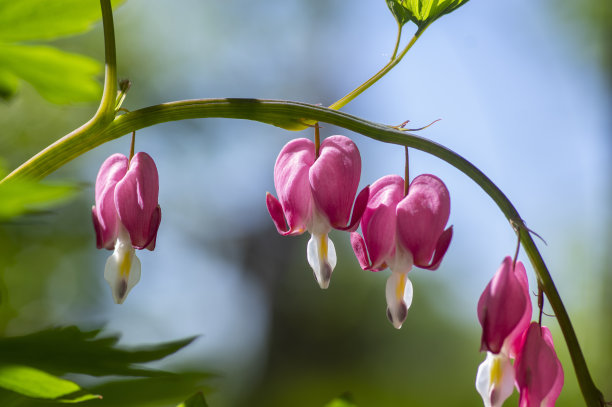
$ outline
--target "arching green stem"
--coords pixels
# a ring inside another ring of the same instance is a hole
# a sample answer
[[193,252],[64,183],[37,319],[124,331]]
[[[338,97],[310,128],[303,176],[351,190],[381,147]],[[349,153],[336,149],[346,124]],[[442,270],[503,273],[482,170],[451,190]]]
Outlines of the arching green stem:
[[10,174],[1,182],[20,177],[42,178],[71,160],[101,144],[146,127],[161,123],[179,120],[210,117],[253,120],[286,128],[302,126],[305,121],[315,120],[342,127],[380,141],[414,148],[431,154],[449,163],[475,181],[495,202],[516,231],[555,314],[566,341],[584,398],[588,406],[603,406],[603,396],[593,383],[569,317],[547,268],[527,228],[514,206],[497,186],[480,170],[460,155],[437,143],[404,131],[400,131],[388,126],[375,123],[332,109],[298,102],[250,99],[199,99],[173,102],[152,106],[127,113],[117,117],[106,127],[81,127],[45,149]]
[[104,36],[105,52],[105,79],[102,98],[98,109],[92,120],[95,122],[111,122],[115,115],[117,92],[116,50],[115,42],[113,17],[111,4],[109,0],[100,0],[102,15]]
[[115,112],[117,93],[116,49],[115,44],[113,16],[110,0],[100,0],[103,24],[105,51],[105,79],[102,98],[98,109],[93,117],[79,129],[83,131],[96,131],[103,128],[111,122],[115,116]]

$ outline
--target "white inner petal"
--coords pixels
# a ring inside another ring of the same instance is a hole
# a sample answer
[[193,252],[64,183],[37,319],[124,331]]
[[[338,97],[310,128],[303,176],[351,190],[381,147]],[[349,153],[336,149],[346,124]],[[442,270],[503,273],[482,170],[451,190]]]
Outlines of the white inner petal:
[[316,279],[322,289],[328,288],[332,273],[337,263],[336,251],[333,243],[327,234],[312,234],[307,246],[307,260],[313,270]]
[[497,355],[487,351],[487,357],[479,366],[476,378],[476,388],[483,400],[485,407],[501,407],[506,399],[512,394],[514,387],[515,373],[509,357],[503,352]]
[[407,273],[413,268],[414,262],[412,253],[406,249],[397,242],[395,253],[392,259],[388,261],[389,268],[394,272],[399,273]]
[[400,329],[407,316],[407,312],[412,302],[413,296],[413,287],[411,281],[407,278],[407,273],[403,273],[392,271],[391,276],[388,278],[386,286],[387,314],[388,318],[395,328]]
[[130,291],[140,280],[141,270],[141,264],[131,244],[129,235],[122,226],[118,237],[113,254],[108,258],[105,266],[104,277],[110,286],[115,303],[122,304]]

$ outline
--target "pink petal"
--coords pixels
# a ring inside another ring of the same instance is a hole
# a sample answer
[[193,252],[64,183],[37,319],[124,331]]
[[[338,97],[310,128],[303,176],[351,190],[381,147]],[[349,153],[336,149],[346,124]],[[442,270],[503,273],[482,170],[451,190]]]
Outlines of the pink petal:
[[546,399],[546,403],[545,407],[554,407],[555,403],[561,392],[564,382],[564,374],[562,366],[560,361],[554,349],[554,344],[552,338],[551,332],[548,328],[543,326],[542,331],[544,340],[547,344],[554,354],[556,360],[557,368],[557,373],[555,381],[551,389],[547,395]]
[[151,251],[155,250],[157,233],[161,220],[161,209],[158,204],[151,217],[149,235],[153,234],[153,238],[150,242],[145,248]]
[[356,230],[362,217],[367,205],[369,199],[370,187],[366,186],[358,195],[355,201],[355,204],[349,225],[344,227],[337,227],[338,230],[340,230],[352,232]]
[[360,234],[356,232],[352,232],[350,236],[351,245],[357,258],[361,268],[364,270],[373,271],[375,272],[380,271],[388,267],[386,263],[379,264],[378,267],[374,267],[369,260],[368,256],[367,249],[365,242]]
[[367,249],[364,241],[361,235],[356,232],[351,232],[350,237],[351,245],[357,258],[360,265],[363,270],[368,270],[372,265],[368,258]]
[[98,173],[95,186],[95,201],[96,205],[92,208],[92,215],[98,248],[113,249],[115,241],[117,237],[119,220],[114,202],[114,194],[116,185],[125,175],[128,169],[128,158],[121,154],[113,154],[104,161]]
[[450,202],[449,193],[443,182],[433,175],[425,174],[415,178],[410,185],[408,195],[397,205],[398,236],[400,243],[413,254],[415,266],[421,267],[429,265],[437,244],[449,218],[450,210]]
[[322,142],[319,156],[310,169],[309,178],[313,196],[318,208],[325,214],[334,228],[341,228],[347,225],[359,183],[361,168],[361,158],[357,147],[351,139],[339,135],[329,137]]
[[303,233],[305,229],[298,229],[292,230],[288,227],[283,210],[281,203],[270,193],[266,193],[266,205],[272,219],[276,227],[279,234],[285,235],[295,235]]
[[158,204],[159,183],[157,169],[153,160],[147,153],[138,152],[130,161],[128,171],[123,179],[117,183],[114,200],[120,220],[128,232],[133,246],[139,250],[147,247],[155,240],[161,217],[161,213]]
[[504,343],[512,343],[515,339],[512,335],[521,334],[516,330],[526,318],[531,318],[531,308],[529,298],[522,284],[516,276],[512,268],[512,261],[511,257],[506,257],[498,270],[483,292],[478,303],[478,317],[483,330],[481,345],[481,349],[497,354],[502,350]]
[[451,226],[443,232],[438,240],[431,264],[427,265],[420,265],[419,267],[430,270],[436,270],[439,266],[449,246],[452,239],[453,231],[453,227]]
[[527,275],[523,262],[517,261],[514,271],[514,275],[521,285],[524,295],[527,299],[525,312],[514,330],[510,334],[508,343],[510,347],[509,350],[510,357],[515,357],[518,353],[522,344],[522,336],[529,326],[532,315],[532,303],[530,299],[530,294]]
[[561,390],[563,383],[563,372],[553,346],[549,331],[545,328],[541,328],[538,323],[532,322],[524,336],[524,344],[516,359],[515,365],[516,373],[516,383],[520,394],[519,407],[539,406],[553,406]]
[[[313,143],[309,140],[302,138],[291,141],[284,146],[277,159],[274,170],[274,182],[280,204],[288,225],[288,231],[282,234],[299,234],[306,230],[311,218],[313,210],[313,202],[310,184],[308,178],[309,169],[313,165],[315,156]],[[278,227],[283,224],[278,216],[278,208],[274,208],[275,214],[271,214],[279,232],[287,229]]]
[[361,220],[361,228],[373,268],[378,269],[392,256],[395,250],[396,220],[396,206],[403,196],[404,181],[401,177],[394,175],[389,175],[379,179],[370,186],[370,195],[368,203]]

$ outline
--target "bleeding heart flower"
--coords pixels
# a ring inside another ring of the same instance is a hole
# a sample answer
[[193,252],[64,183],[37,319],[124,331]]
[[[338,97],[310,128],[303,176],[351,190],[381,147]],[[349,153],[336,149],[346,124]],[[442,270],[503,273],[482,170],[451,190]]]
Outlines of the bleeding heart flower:
[[521,261],[517,261],[515,267],[511,258],[507,256],[498,270],[483,292],[478,303],[478,317],[483,330],[481,345],[481,351],[485,350],[497,354],[501,352],[502,348],[512,357],[516,352],[517,342],[529,324],[532,314],[532,307],[529,294],[528,282],[525,268]]
[[[315,147],[312,141],[302,138],[293,140],[286,144],[279,154],[274,169],[274,181],[278,199],[267,192],[265,203],[279,233],[283,235],[298,235],[308,231],[312,236],[307,245],[307,259],[321,288],[327,288],[337,260],[334,246],[328,235],[332,228],[340,230],[355,230],[365,208],[368,196],[368,188],[363,189],[355,201],[361,170],[361,158],[357,147],[349,138],[342,136],[332,136],[321,142],[319,158],[315,157]],[[351,220],[349,221],[354,201],[355,203]]]
[[157,169],[153,160],[147,153],[139,152],[130,160],[122,154],[113,154],[102,165],[97,176],[95,188],[95,205],[92,209],[92,215],[98,248],[114,249],[113,254],[107,259],[104,276],[111,288],[114,300],[118,304],[122,303],[131,289],[140,280],[140,262],[133,249],[145,249],[154,250],[158,228],[161,220],[161,211],[158,201],[159,183]]
[[519,260],[515,265],[510,257],[506,257],[498,270],[483,292],[478,303],[478,317],[483,329],[481,344],[481,351],[487,350],[487,356],[485,360],[479,367],[476,379],[476,388],[481,395],[486,407],[500,407],[513,392],[515,371],[510,359],[515,357],[519,350],[523,333],[528,326],[531,319],[532,311],[526,271],[523,265]]
[[556,401],[560,394],[564,381],[564,375],[562,366],[555,352],[551,334],[548,328],[541,326],[533,321],[524,334],[521,349],[517,355],[515,364],[516,374],[516,385],[520,394],[519,407],[554,407]]
[[450,202],[449,193],[443,182],[433,175],[425,174],[415,178],[409,186],[408,194],[404,197],[404,180],[398,175],[389,175],[381,178],[371,185],[369,199],[361,220],[362,236],[355,232],[351,234],[351,245],[363,270],[379,271],[388,267],[393,271],[386,285],[387,315],[392,324],[399,329],[405,320],[412,300],[412,284],[406,276],[413,266],[433,270],[437,269],[450,244],[452,236],[452,226],[445,230],[450,212]]

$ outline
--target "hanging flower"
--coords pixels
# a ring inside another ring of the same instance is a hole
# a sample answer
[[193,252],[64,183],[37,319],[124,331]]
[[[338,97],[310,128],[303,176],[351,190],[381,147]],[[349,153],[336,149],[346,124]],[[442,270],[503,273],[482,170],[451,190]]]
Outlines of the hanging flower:
[[111,288],[115,303],[121,304],[135,284],[139,281],[141,266],[134,249],[145,249],[154,250],[158,228],[161,220],[161,210],[158,204],[158,195],[159,185],[157,169],[153,160],[147,153],[139,152],[130,160],[122,154],[113,154],[102,165],[97,176],[95,188],[95,205],[92,209],[92,216],[97,239],[97,247],[115,251],[106,262],[104,276]]
[[516,372],[516,385],[520,394],[519,407],[554,407],[556,401],[560,394],[564,381],[564,375],[562,366],[555,352],[551,334],[548,328],[532,322],[523,336],[522,347],[516,358],[515,366]]
[[408,194],[404,197],[404,180],[398,175],[389,175],[381,178],[371,185],[369,199],[361,220],[362,236],[355,232],[351,234],[351,244],[362,269],[376,271],[389,267],[392,272],[386,284],[387,315],[392,324],[399,329],[405,320],[412,300],[412,285],[406,274],[415,266],[431,270],[438,268],[449,246],[452,236],[452,226],[445,230],[450,212],[450,202],[449,193],[443,182],[433,175],[425,174],[415,178],[409,186]]
[[332,229],[345,230],[355,230],[364,210],[368,195],[367,187],[360,193],[355,203],[351,220],[349,221],[359,182],[361,169],[361,158],[357,147],[349,138],[342,136],[332,136],[321,142],[319,158],[315,156],[315,147],[312,141],[302,138],[293,140],[286,144],[279,154],[274,169],[274,181],[278,199],[267,192],[266,201],[268,210],[279,233],[283,235],[298,235],[307,231],[312,234],[307,247],[307,259],[321,288],[327,288],[337,260],[334,245],[327,235]]
[[514,266],[511,257],[506,257],[498,270],[483,292],[478,303],[478,317],[483,330],[481,342],[481,351],[487,351],[487,356],[485,360],[479,367],[476,379],[476,388],[481,395],[486,407],[499,407],[512,394],[515,377],[515,371],[510,359],[516,357],[519,350],[523,332],[528,327],[532,312],[532,307],[529,295],[528,282],[524,265],[519,260]]

